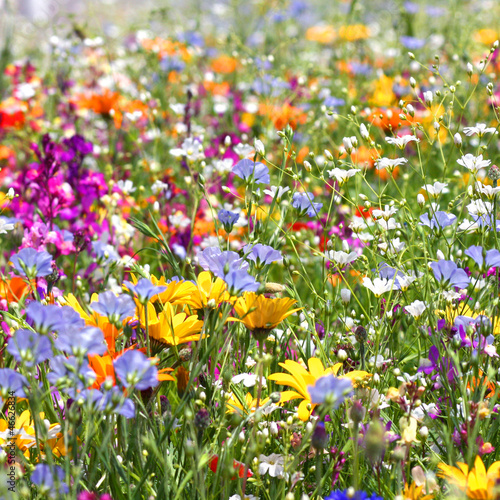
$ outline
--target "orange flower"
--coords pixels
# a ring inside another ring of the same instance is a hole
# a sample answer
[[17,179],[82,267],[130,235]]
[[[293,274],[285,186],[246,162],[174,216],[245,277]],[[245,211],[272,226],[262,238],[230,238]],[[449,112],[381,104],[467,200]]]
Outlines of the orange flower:
[[310,41],[313,41],[324,44],[329,44],[333,42],[336,38],[336,34],[333,26],[327,25],[316,25],[318,26],[313,26],[308,29],[305,34],[305,38]]
[[297,125],[306,123],[307,119],[307,115],[299,108],[293,106],[288,103],[286,103],[281,106],[276,106],[268,104],[261,104],[259,108],[259,114],[266,117],[273,122],[274,125],[277,130],[282,130],[286,125],[290,125],[292,129],[296,129]]
[[9,280],[0,280],[0,297],[8,302],[17,302],[27,294],[29,293],[29,289],[28,285],[21,277],[15,277]]
[[361,24],[352,25],[342,26],[339,30],[339,37],[344,40],[349,41],[355,41],[368,38],[371,34],[369,28],[366,26]]
[[92,93],[88,95],[81,95],[77,97],[77,105],[81,108],[92,110],[94,113],[106,116],[110,115],[111,111],[116,109],[121,95],[108,89],[103,89],[102,93]]
[[211,66],[212,70],[216,73],[228,74],[234,72],[237,68],[238,62],[235,58],[225,55],[221,55],[215,59],[211,62]]

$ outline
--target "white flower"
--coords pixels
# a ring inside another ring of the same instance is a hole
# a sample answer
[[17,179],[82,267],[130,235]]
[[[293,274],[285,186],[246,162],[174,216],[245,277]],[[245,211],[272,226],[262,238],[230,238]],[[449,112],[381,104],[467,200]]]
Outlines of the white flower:
[[397,213],[397,209],[393,206],[389,208],[389,205],[385,205],[385,209],[384,210],[378,209],[372,211],[372,216],[375,220],[380,219],[388,220],[394,215]]
[[284,456],[277,454],[273,454],[266,456],[261,454],[259,457],[259,474],[263,475],[267,473],[272,477],[284,477]]
[[122,191],[123,194],[127,195],[132,193],[136,191],[136,186],[135,188],[132,181],[128,179],[124,181],[125,180],[120,179],[117,183],[118,188]]
[[409,161],[408,160],[404,158],[393,159],[385,158],[379,158],[375,163],[376,169],[379,170],[386,169],[391,172],[395,167],[400,165],[405,164]]
[[454,136],[454,144],[459,147],[462,145],[462,139],[459,133],[456,133]]
[[491,213],[493,209],[493,204],[490,202],[486,202],[482,200],[478,199],[479,200],[474,200],[466,207],[470,215],[483,216]]
[[397,275],[395,278],[395,283],[396,281],[399,285],[402,291],[406,291],[411,283],[412,283],[417,279],[415,276],[411,275],[406,275],[400,276],[402,275]]
[[482,194],[484,195],[489,199],[493,199],[495,195],[499,192],[500,192],[500,187],[493,187],[489,185],[485,185],[480,182],[481,181],[476,181],[475,186],[477,192]]
[[235,495],[230,496],[228,500],[260,500],[258,499],[260,498],[253,495],[246,495],[242,498],[239,494],[235,494]]
[[157,196],[159,193],[163,191],[168,192],[169,190],[169,185],[159,180],[156,180],[151,187],[153,194]]
[[393,288],[393,280],[386,279],[376,278],[372,281],[369,277],[365,277],[362,283],[365,287],[372,291],[376,297],[380,297],[382,294],[392,290]]
[[185,139],[181,147],[182,148],[175,148],[170,150],[170,154],[177,158],[187,157],[185,158],[192,162],[206,158],[205,157],[203,147],[199,139],[194,139],[190,137],[190,138]]
[[433,100],[433,95],[432,91],[427,91],[423,93],[424,100],[427,105],[429,106],[432,104]]
[[464,132],[466,136],[471,136],[476,134],[480,137],[484,136],[487,133],[494,133],[496,129],[493,127],[487,128],[485,124],[481,123],[480,123],[473,127],[467,127],[463,129],[463,133]]
[[13,230],[15,226],[13,223],[10,223],[6,222],[5,218],[0,218],[0,234],[7,234],[7,232]]
[[400,149],[404,149],[407,145],[408,143],[413,142],[420,142],[420,138],[419,140],[415,135],[403,135],[405,136],[395,137],[386,137],[385,139],[388,144],[392,144],[397,146]]
[[229,173],[232,169],[234,165],[234,164],[233,160],[229,158],[219,160],[215,160],[213,164],[214,169],[221,175],[223,175]]
[[335,177],[336,181],[340,184],[338,185],[343,185],[347,180],[348,179],[352,177],[358,172],[360,172],[360,169],[355,169],[345,170],[338,168],[334,168],[333,170],[329,170],[328,173],[330,177],[331,178]]
[[489,166],[491,162],[490,160],[483,160],[483,155],[476,157],[471,154],[466,154],[456,161],[458,164],[465,167],[475,173],[482,168],[485,168]]
[[170,104],[170,108],[174,111],[174,113],[180,116],[184,115],[186,110],[186,105],[181,103],[173,103],[175,104]]
[[349,289],[343,288],[340,293],[341,293],[341,299],[344,304],[350,303],[349,302],[351,298],[351,292]]
[[[256,374],[248,373],[242,373],[244,374],[239,374],[232,377],[232,381],[234,384],[238,384],[242,382],[245,387],[252,387],[256,385],[257,381],[257,376]],[[265,377],[261,377],[262,387],[266,387],[267,386]]]
[[449,190],[445,188],[449,185],[446,183],[436,182],[435,181],[433,185],[429,184],[427,184],[421,189],[424,189],[430,195],[436,198],[442,193],[447,193],[448,191]]
[[17,99],[25,101],[30,99],[31,98],[35,95],[35,91],[33,87],[30,83],[21,83],[16,87],[15,91],[15,95]]
[[416,300],[407,306],[404,307],[405,311],[412,315],[415,319],[418,319],[426,309],[427,307],[426,303],[422,301],[418,300]]
[[245,158],[254,152],[254,148],[251,146],[247,144],[243,143],[239,143],[233,147],[233,151],[241,158]]
[[352,252],[348,254],[342,251],[332,251],[327,252],[327,256],[331,261],[335,262],[340,266],[344,266],[356,260],[358,256],[356,252]]
[[263,142],[257,139],[255,139],[254,143],[254,147],[257,153],[264,157],[265,154],[265,148]]
[[365,125],[363,124],[361,124],[360,127],[360,133],[362,137],[366,140],[369,138],[369,133]]
[[278,200],[280,200],[284,194],[290,190],[290,188],[288,187],[276,186],[271,186],[270,189],[266,189],[265,188],[264,193]]
[[389,240],[389,242],[385,242],[379,243],[378,248],[385,253],[391,254],[395,254],[400,253],[405,247],[407,245],[403,242],[401,242],[399,238],[397,238]]
[[389,218],[388,220],[382,219],[378,219],[376,222],[382,229],[387,231],[390,230],[397,229],[401,227],[400,223],[399,222],[398,224],[394,218]]

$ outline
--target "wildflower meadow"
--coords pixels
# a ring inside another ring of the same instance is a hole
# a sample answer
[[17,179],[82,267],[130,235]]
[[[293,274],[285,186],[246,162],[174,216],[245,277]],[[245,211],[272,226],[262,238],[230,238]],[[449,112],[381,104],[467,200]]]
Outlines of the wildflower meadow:
[[497,1],[303,0],[124,1],[0,0],[0,499],[150,500],[363,500],[500,499],[500,206],[500,6]]

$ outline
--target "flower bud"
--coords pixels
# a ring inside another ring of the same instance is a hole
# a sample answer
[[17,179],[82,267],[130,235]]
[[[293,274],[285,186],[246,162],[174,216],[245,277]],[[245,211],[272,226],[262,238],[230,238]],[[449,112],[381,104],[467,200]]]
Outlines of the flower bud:
[[472,75],[473,71],[473,67],[471,63],[469,63],[471,62],[467,63],[467,73],[470,77]]
[[409,79],[410,85],[413,88],[417,87],[416,86],[416,81],[414,77],[410,77],[410,81]]
[[324,152],[325,157],[330,161],[333,161],[334,159],[334,158],[331,152],[327,149],[325,149]]
[[425,196],[424,198],[423,194],[419,193],[417,196],[417,203],[422,207],[425,203]]
[[433,95],[432,91],[427,91],[423,93],[423,95],[425,104],[429,106],[432,105],[433,99]]
[[342,289],[341,290],[341,299],[344,304],[346,304],[350,302],[351,296],[351,291],[348,289],[344,288]]
[[363,124],[361,124],[360,127],[360,135],[361,135],[363,139],[367,140],[369,137],[369,133],[365,125]]
[[306,160],[303,163],[304,168],[307,172],[311,172],[312,168],[312,167],[311,163]]
[[265,149],[264,145],[261,140],[255,139],[254,144],[255,149],[258,154],[262,156],[266,155],[265,154]]
[[459,149],[462,145],[462,139],[460,134],[458,133],[456,133],[453,138],[455,146],[456,145]]

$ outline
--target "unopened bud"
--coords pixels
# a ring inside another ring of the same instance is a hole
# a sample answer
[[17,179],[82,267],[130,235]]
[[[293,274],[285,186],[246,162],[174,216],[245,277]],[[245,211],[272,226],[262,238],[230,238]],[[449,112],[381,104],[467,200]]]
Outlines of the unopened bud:
[[330,161],[333,161],[334,159],[334,158],[331,152],[327,149],[325,149],[324,152],[325,157]]
[[433,95],[432,91],[427,91],[423,93],[424,101],[428,106],[432,105],[433,99]]

